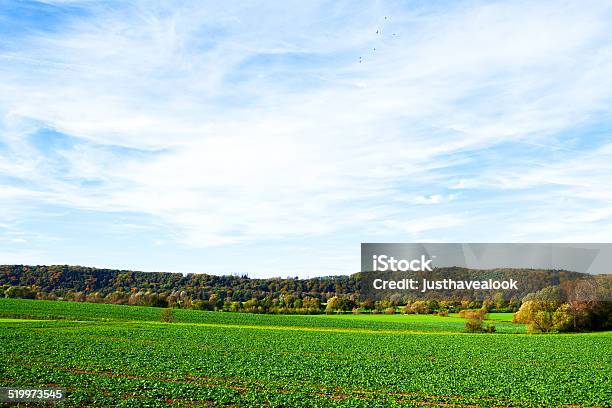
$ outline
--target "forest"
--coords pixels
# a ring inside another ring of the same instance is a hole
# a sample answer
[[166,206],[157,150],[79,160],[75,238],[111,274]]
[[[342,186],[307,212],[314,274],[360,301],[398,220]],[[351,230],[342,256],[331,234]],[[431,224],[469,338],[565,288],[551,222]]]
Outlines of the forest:
[[419,291],[403,294],[397,291],[382,291],[375,293],[368,289],[373,273],[368,273],[300,279],[296,277],[256,279],[237,275],[186,274],[162,272],[146,272],[61,265],[46,266],[4,265],[0,267],[0,297],[114,304],[168,308],[275,314],[369,313],[376,314],[444,314],[476,309],[488,312],[519,312],[514,317],[538,332],[559,331],[576,331],[582,329],[606,330],[612,326],[612,281],[609,275],[592,276],[568,271],[506,269],[486,270],[473,270],[462,268],[437,268],[427,274],[431,279],[452,277],[468,279],[488,277],[520,279],[523,283],[518,291],[485,291],[447,290],[423,293]]

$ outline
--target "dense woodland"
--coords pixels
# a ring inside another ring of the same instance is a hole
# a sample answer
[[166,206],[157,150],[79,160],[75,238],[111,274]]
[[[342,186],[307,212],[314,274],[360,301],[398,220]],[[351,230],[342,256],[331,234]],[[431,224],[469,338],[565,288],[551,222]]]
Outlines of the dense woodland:
[[[533,294],[546,287],[565,288],[557,294],[556,301],[548,304],[553,321],[559,320],[559,316],[552,316],[564,305],[572,305],[571,300],[577,290],[586,291],[584,285],[577,289],[571,282],[580,280],[585,274],[563,271],[502,269],[479,271],[462,268],[437,268],[427,279],[439,279],[451,277],[455,279],[506,279],[513,277],[524,282],[521,291],[512,293],[490,292],[483,296],[473,292],[447,290],[442,292],[414,293],[403,296],[397,293],[374,297],[360,288],[369,278],[365,272],[346,276],[334,276],[300,279],[296,277],[257,279],[237,275],[222,276],[203,274],[187,274],[159,272],[144,272],[61,265],[47,266],[3,265],[0,269],[0,297],[75,301],[192,309],[261,313],[284,313],[307,314],[342,312],[363,313],[445,313],[467,309],[483,309],[487,311],[518,311],[525,300],[533,300]],[[593,286],[588,308],[601,304],[594,301],[603,297],[594,293],[597,289],[610,291],[610,275],[596,277],[604,283]],[[605,327],[610,323],[609,308],[599,308],[597,320],[607,320],[598,326]],[[571,310],[584,312],[587,306],[575,304]],[[521,315],[526,323],[530,315],[525,312]],[[558,328],[561,323],[550,323],[551,328]],[[574,317],[571,324],[576,328],[578,320]],[[532,307],[532,313],[540,312]]]
[[[251,279],[246,276],[229,275],[225,276],[202,274],[189,274],[102,269],[77,266],[39,266],[5,265],[0,267],[0,287],[6,297],[23,297],[25,291],[30,298],[57,299],[166,307],[187,307],[211,310],[228,309],[230,304],[247,304],[256,312],[267,312],[274,308],[279,312],[285,312],[289,309],[311,309],[300,312],[318,313],[322,303],[333,297],[340,296],[355,305],[358,294],[358,279],[353,276],[338,276],[307,279],[287,278]],[[256,302],[256,308],[251,307]]]

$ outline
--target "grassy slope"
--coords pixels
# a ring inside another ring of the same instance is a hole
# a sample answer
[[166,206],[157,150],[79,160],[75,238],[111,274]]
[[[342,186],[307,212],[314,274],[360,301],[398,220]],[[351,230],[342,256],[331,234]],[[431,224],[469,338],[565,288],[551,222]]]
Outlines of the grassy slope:
[[[159,324],[159,309],[40,301],[0,300],[0,315],[52,316],[93,321],[48,320],[44,321],[0,319],[0,386],[57,384],[69,387],[72,393],[69,405],[113,406],[218,405],[229,403],[239,406],[323,406],[458,405],[511,405],[548,406],[571,404],[610,406],[612,399],[612,333],[576,335],[466,334],[452,333],[459,318],[441,318],[430,316],[264,316],[182,311],[176,313],[182,324]],[[442,325],[445,335],[430,332],[433,324]],[[421,330],[419,334],[405,333],[406,327]]]
[[[445,318],[429,315],[322,315],[304,316],[282,315],[259,315],[240,313],[225,313],[175,309],[173,313],[177,322],[190,323],[278,326],[292,326],[334,328],[380,330],[400,330],[434,332],[462,332],[464,328],[464,321],[455,316]],[[160,321],[160,308],[70,302],[26,300],[18,299],[0,299],[0,318],[54,319],[69,320],[89,320]],[[499,333],[524,333],[526,327],[509,323],[495,322]]]

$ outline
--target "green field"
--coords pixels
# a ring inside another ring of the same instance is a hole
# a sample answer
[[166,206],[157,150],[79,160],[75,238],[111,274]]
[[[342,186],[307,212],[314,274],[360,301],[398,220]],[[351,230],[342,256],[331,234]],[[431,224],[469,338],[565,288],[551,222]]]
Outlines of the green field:
[[160,323],[160,309],[153,308],[79,303],[0,299],[0,386],[26,386],[56,385],[68,387],[70,398],[59,406],[321,406],[589,406],[612,406],[612,333],[549,335],[526,335],[523,325],[510,324],[511,314],[492,314],[499,331],[495,334],[464,334],[462,320],[456,317],[381,315],[284,316],[174,310],[175,323]]

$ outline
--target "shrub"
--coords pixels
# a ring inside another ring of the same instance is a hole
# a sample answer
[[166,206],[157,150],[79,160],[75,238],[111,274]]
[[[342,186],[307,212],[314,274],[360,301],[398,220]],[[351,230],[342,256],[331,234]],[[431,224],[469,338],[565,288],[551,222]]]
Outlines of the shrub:
[[[487,325],[487,328],[483,327],[483,321],[485,317],[486,313],[486,309],[481,309],[477,310],[464,310],[460,312],[460,316],[466,319],[465,325],[466,331],[470,333],[489,332],[495,332],[495,326],[491,324]],[[488,331],[491,330],[491,325],[493,331]]]
[[459,317],[464,318],[478,318],[482,320],[484,320],[484,318],[486,314],[486,310],[482,309],[473,310],[467,309],[459,311]]
[[494,324],[487,324],[483,329],[484,332],[490,333],[494,333],[496,332],[496,328]]
[[28,286],[12,286],[4,291],[6,297],[9,298],[36,299],[37,292]]
[[160,320],[165,323],[172,323],[175,321],[173,311],[171,308],[166,308],[161,311]]
[[476,333],[483,332],[483,328],[482,319],[470,318],[466,319],[465,326],[467,332],[470,333]]
[[429,307],[427,302],[418,300],[414,302],[410,305],[410,309],[409,309],[411,313],[420,314],[426,314],[431,313],[431,311]]
[[395,307],[389,307],[384,310],[385,315],[386,314],[390,314],[391,315],[396,313],[396,311]]

